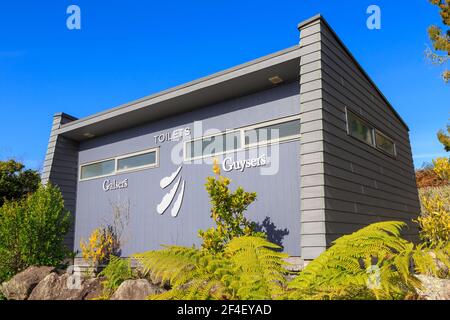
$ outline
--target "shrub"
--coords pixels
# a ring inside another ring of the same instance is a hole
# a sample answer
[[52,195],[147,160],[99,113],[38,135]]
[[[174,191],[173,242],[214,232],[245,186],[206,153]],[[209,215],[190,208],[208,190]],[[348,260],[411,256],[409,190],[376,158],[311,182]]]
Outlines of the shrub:
[[9,160],[7,161],[0,161],[0,206],[2,206],[5,200],[15,200],[20,199],[29,194],[34,192],[38,189],[40,182],[39,172],[31,170],[25,170],[25,166],[22,164],[13,160]]
[[112,226],[105,227],[100,227],[94,230],[91,234],[87,242],[83,239],[81,239],[80,244],[81,251],[83,259],[87,261],[91,266],[96,267],[103,264],[107,264],[113,255],[118,255],[120,248],[119,240]]
[[63,244],[64,238],[71,225],[70,213],[64,209],[64,202],[59,189],[50,185],[40,186],[36,192],[24,199],[13,201],[6,201],[0,209],[0,282],[5,280],[17,273],[32,265],[41,265],[56,266],[60,265],[70,252]]
[[417,219],[420,229],[420,234],[422,239],[431,246],[435,246],[443,242],[450,242],[450,186],[444,187],[422,189],[419,191],[422,210],[421,216]]
[[433,167],[429,168],[427,168],[421,169],[416,171],[416,180],[417,188],[421,189],[422,188],[435,187],[448,185],[450,181],[446,180],[442,180],[436,173],[433,169],[435,168]]
[[449,158],[442,157],[442,158],[433,159],[434,169],[433,167],[434,172],[438,175],[440,179],[448,181],[450,178],[450,163]]
[[199,229],[199,235],[203,240],[202,248],[214,252],[219,252],[223,251],[227,243],[235,237],[246,236],[262,236],[262,234],[255,232],[255,225],[246,218],[244,214],[250,204],[256,200],[256,193],[245,192],[240,186],[234,193],[229,190],[230,179],[221,176],[220,168],[215,159],[213,170],[216,176],[207,178],[206,189],[209,195],[212,207],[211,212],[211,216],[217,226],[204,231]]
[[102,282],[103,288],[104,288],[103,297],[105,299],[109,299],[110,297],[124,281],[128,280],[133,278],[133,273],[131,268],[130,259],[122,259],[116,256],[111,256],[109,264],[102,271],[99,275],[101,277],[105,277],[106,280]]

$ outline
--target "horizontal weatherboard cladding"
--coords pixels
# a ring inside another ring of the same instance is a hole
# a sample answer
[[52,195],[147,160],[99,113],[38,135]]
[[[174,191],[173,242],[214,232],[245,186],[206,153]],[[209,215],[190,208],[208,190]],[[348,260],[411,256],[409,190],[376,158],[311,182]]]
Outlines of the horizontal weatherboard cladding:
[[[164,244],[173,244],[189,246],[193,244],[200,245],[200,239],[197,234],[198,229],[206,229],[212,226],[209,200],[204,185],[207,177],[212,175],[212,157],[206,157],[208,163],[192,164],[188,161],[174,164],[172,160],[172,150],[179,142],[156,143],[154,137],[177,129],[189,127],[193,134],[201,135],[211,128],[220,131],[256,125],[278,119],[299,115],[300,110],[298,82],[289,83],[255,94],[230,100],[159,121],[85,141],[80,143],[79,164],[85,164],[159,146],[160,156],[160,167],[127,173],[120,173],[106,177],[78,182],[77,201],[77,217],[75,243],[77,250],[79,241],[87,238],[92,230],[110,220],[113,206],[125,207],[129,206],[130,219],[123,247],[122,256],[128,256],[137,252],[159,249]],[[243,173],[235,170],[222,173],[232,179],[232,190],[241,185],[247,191],[255,191],[259,199],[248,208],[247,216],[270,234],[269,238],[275,242],[282,245],[285,251],[294,256],[300,256],[300,169],[299,164],[301,142],[297,139],[267,146],[260,149],[251,148],[218,156],[219,162],[229,156],[241,159],[253,158],[266,154],[269,158],[279,153],[279,170],[275,175],[261,175],[262,170],[270,166],[246,168]],[[179,179],[185,182],[185,193],[180,212],[176,218],[172,217],[170,209],[161,215],[157,212],[157,206],[165,195]],[[102,188],[105,180],[121,182],[128,179],[128,188],[104,192]],[[182,169],[172,184],[165,189],[160,189],[160,180],[175,172],[182,165]],[[195,132],[193,123],[198,120],[202,120],[202,132]]]
[[[322,38],[322,77],[324,128],[323,140],[324,144],[325,194],[325,212],[327,223],[327,243],[344,234],[350,233],[371,222],[385,220],[402,220],[410,226],[404,232],[409,235],[417,235],[417,228],[412,221],[417,216],[420,209],[415,182],[408,130],[404,124],[357,66],[330,28],[324,24],[321,30]],[[397,156],[393,158],[370,146],[348,135],[346,129],[345,107],[366,120],[377,129],[394,139],[397,149]],[[355,214],[365,216],[368,222],[361,219],[353,220]],[[338,222],[330,222],[338,219],[333,217],[345,215],[345,219]]]

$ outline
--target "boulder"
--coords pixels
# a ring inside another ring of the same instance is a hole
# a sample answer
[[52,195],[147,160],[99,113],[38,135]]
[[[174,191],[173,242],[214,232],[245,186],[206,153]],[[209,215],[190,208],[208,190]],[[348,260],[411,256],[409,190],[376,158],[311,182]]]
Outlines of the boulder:
[[136,280],[128,280],[123,282],[112,296],[110,300],[146,300],[149,295],[158,294],[163,292],[163,290],[157,286],[149,283],[149,281],[145,279],[140,279]]
[[43,267],[32,266],[23,271],[16,275],[10,280],[2,284],[0,289],[5,297],[9,300],[26,300],[29,296],[32,291],[38,284],[42,280],[54,271],[54,267],[49,267],[41,266]]
[[35,287],[28,300],[79,300],[92,299],[100,296],[102,292],[102,280],[98,278],[93,278],[89,279],[81,278],[78,285],[73,285],[70,280],[70,275],[66,273],[60,276],[55,273],[51,273],[46,277]]
[[418,290],[419,299],[428,300],[450,300],[450,279],[441,279],[429,276],[421,275],[416,276],[421,280],[423,286],[423,290]]

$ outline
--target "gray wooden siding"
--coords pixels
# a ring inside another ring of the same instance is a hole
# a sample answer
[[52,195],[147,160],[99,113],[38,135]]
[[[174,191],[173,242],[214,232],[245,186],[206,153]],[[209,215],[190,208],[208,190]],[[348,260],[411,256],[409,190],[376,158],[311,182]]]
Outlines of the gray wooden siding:
[[300,174],[301,194],[301,252],[304,259],[313,259],[326,249],[326,220],[325,193],[325,170],[323,153],[324,149],[324,134],[323,119],[324,115],[322,93],[322,73],[321,66],[322,62],[320,21],[318,20],[301,29],[301,39],[300,44],[302,52],[300,60],[300,88],[301,122]]
[[[300,43],[302,54],[300,62],[301,109],[302,121],[301,134],[301,203],[302,213],[301,217],[302,231],[301,238],[303,258],[308,260],[316,257],[338,237],[355,231],[368,224],[384,220],[399,220],[408,223],[408,228],[404,231],[406,238],[417,239],[417,227],[412,221],[419,213],[419,204],[414,172],[408,129],[404,123],[367,76],[323,18],[319,16],[299,26],[301,32]],[[360,115],[380,130],[395,140],[398,156],[394,159],[352,137],[347,134],[345,107]]]
[[[58,135],[58,131],[61,125],[76,119],[63,113],[59,113],[54,116],[42,175],[42,183],[46,184],[49,182],[59,187],[63,196],[66,209],[71,212],[73,219],[73,223],[75,223],[76,200],[78,168],[78,143]],[[65,244],[72,250],[74,247],[74,224],[71,231],[66,235]]]
[[[323,163],[325,175],[325,184],[324,197],[327,245],[343,234],[350,233],[370,223],[385,220],[398,220],[406,222],[409,228],[403,231],[410,240],[417,236],[417,226],[411,221],[418,216],[420,208],[416,185],[408,130],[357,64],[328,25],[322,22],[320,31],[321,43],[323,137]],[[397,151],[397,157],[393,158],[352,137],[347,134],[345,111],[346,107],[364,118],[381,131],[395,140]]]

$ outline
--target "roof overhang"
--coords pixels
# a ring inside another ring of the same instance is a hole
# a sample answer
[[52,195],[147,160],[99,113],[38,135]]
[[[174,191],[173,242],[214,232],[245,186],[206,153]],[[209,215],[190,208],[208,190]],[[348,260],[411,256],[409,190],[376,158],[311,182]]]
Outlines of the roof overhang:
[[301,51],[300,45],[289,48],[212,75],[123,105],[88,117],[73,121],[61,126],[58,133],[72,140],[80,141],[114,132],[175,115],[216,103],[270,88],[276,86],[268,79],[275,76],[279,76],[286,83],[297,81],[299,77],[299,71]]

